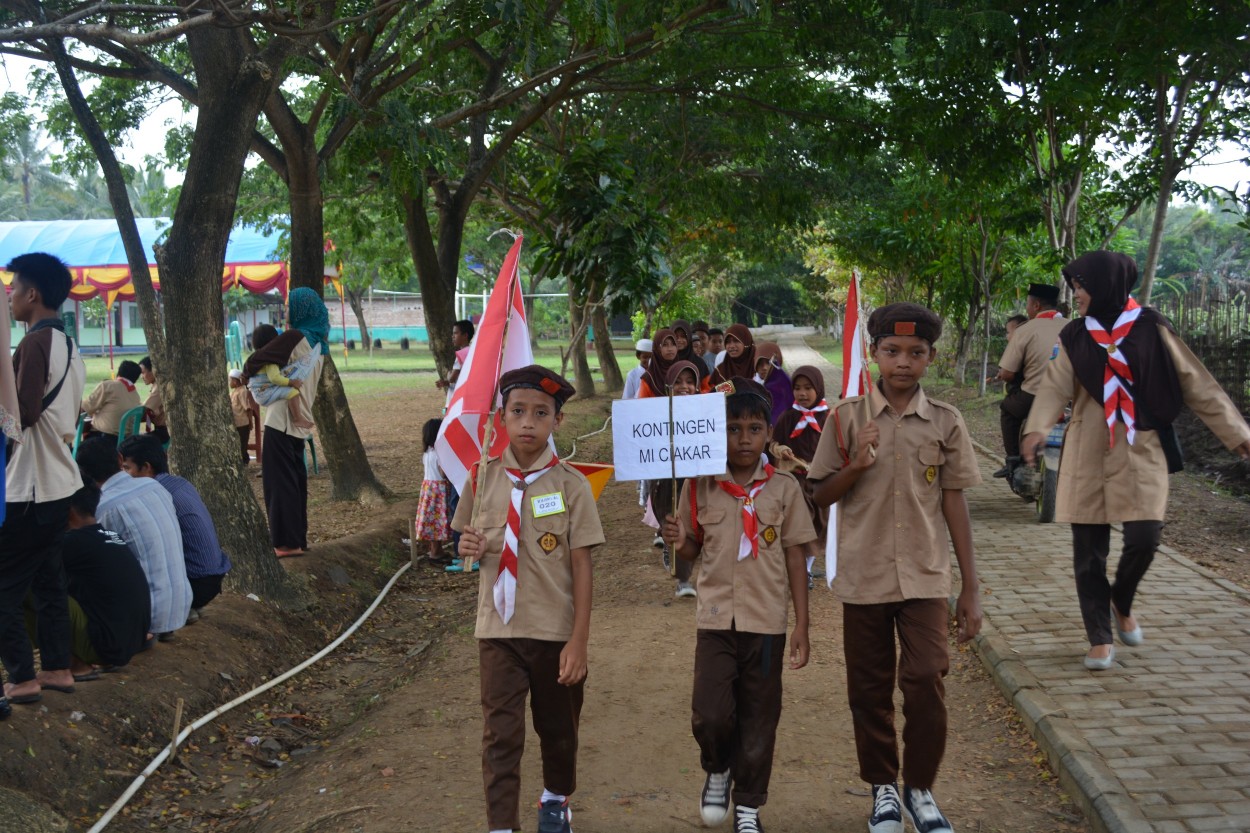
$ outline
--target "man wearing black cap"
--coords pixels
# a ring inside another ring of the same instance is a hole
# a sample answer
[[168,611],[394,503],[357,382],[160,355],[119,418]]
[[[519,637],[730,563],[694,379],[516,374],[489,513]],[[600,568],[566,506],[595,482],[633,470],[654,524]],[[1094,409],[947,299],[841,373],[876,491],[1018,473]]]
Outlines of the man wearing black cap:
[[1060,331],[1068,323],[1056,309],[1060,288],[1050,285],[1032,283],[1029,288],[1026,309],[1029,321],[1017,327],[999,363],[1000,369],[995,379],[1011,384],[1017,382],[1000,403],[1000,420],[1007,465],[995,472],[994,477],[1008,477],[1013,469],[1021,462],[1020,431],[1027,418],[1047,364],[1055,354]]

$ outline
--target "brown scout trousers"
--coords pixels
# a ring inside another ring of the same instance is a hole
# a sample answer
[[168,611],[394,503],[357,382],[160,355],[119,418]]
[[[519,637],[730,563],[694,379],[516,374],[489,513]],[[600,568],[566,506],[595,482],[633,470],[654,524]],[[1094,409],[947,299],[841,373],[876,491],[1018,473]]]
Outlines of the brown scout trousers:
[[520,773],[526,734],[524,705],[528,694],[535,731],[539,735],[543,769],[544,788],[567,797],[575,791],[579,717],[583,701],[584,682],[567,687],[558,682],[562,642],[518,638],[514,639],[478,639],[483,719],[482,768],[489,829],[519,829]]
[[766,804],[773,760],[776,732],[781,712],[782,674],[786,636],[723,630],[699,629],[697,633],[692,708],[692,729],[701,751],[701,765],[706,773],[731,771],[733,784],[732,800],[736,805],[757,808]]
[[945,597],[866,605],[843,604],[844,636],[848,697],[851,708],[861,779],[875,785],[895,783],[900,767],[894,720],[894,690],[896,671],[895,630],[900,648],[897,665],[898,688],[903,693],[903,772],[906,785],[927,790],[933,786],[946,745],[947,723],[943,679],[950,667],[947,642],[948,610]]

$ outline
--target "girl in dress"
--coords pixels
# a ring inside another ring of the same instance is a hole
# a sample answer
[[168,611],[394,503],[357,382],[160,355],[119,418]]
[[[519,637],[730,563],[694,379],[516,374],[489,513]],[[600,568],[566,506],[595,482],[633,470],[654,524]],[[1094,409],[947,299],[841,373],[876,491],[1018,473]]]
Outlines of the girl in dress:
[[416,516],[416,540],[427,542],[429,550],[427,558],[432,564],[445,565],[450,563],[450,558],[440,554],[440,546],[451,538],[448,510],[448,485],[441,470],[434,446],[441,425],[442,419],[429,419],[422,428],[424,476]]

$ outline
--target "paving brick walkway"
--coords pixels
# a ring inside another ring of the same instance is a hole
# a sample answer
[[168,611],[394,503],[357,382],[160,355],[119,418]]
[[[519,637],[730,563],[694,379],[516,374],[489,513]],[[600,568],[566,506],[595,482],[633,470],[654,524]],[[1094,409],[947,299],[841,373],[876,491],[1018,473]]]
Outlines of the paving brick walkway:
[[[1113,670],[1088,672],[1080,662],[1087,648],[1072,576],[1070,526],[1038,523],[1032,509],[989,475],[1002,461],[982,452],[981,467],[985,484],[968,492],[987,623],[977,646],[982,658],[1054,764],[1069,794],[1082,806],[1096,830],[1135,833],[1203,833],[1207,831],[1250,831],[1250,593],[1202,568],[1167,547],[1161,548],[1133,607],[1145,634],[1145,643],[1135,648],[1117,644]],[[835,385],[832,367],[802,342],[801,333],[778,333],[787,365],[816,364]],[[1113,554],[1120,540],[1114,533]]]

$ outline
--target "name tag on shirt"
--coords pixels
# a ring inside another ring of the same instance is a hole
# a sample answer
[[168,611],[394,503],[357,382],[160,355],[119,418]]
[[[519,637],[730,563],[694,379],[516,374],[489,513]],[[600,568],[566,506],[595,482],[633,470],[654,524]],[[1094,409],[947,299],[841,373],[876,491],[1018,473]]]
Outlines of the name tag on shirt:
[[532,515],[535,519],[561,513],[566,511],[562,493],[557,492],[533,497],[531,502],[532,508]]

